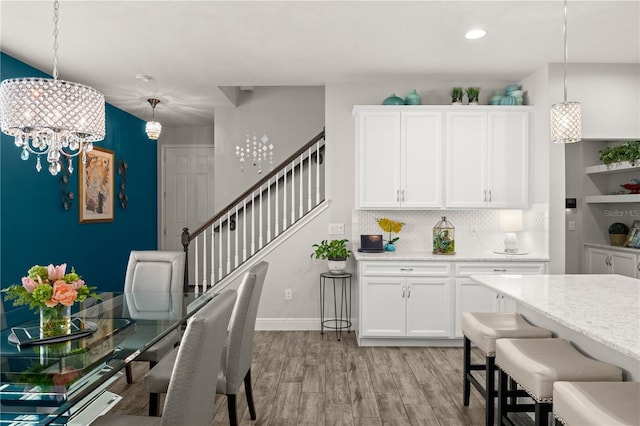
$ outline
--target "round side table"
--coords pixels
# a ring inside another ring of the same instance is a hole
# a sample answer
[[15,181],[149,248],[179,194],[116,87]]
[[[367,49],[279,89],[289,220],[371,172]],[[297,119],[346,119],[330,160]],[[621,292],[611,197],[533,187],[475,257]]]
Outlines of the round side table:
[[[325,272],[320,275],[320,298],[321,320],[321,334],[323,334],[324,328],[335,330],[337,339],[340,342],[342,330],[347,330],[349,333],[352,326],[351,317],[351,291],[352,273],[335,273]],[[333,284],[334,308],[334,318],[325,319],[325,297],[327,280],[331,280],[331,284]],[[340,286],[339,305],[340,305],[338,310],[338,302],[337,287]]]

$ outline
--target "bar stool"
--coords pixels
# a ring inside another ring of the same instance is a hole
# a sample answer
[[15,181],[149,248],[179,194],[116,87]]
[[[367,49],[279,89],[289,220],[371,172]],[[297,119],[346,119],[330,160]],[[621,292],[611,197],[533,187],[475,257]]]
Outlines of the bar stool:
[[[485,400],[485,422],[487,426],[494,424],[494,399],[497,395],[495,384],[495,351],[496,339],[503,338],[547,338],[552,336],[550,331],[536,327],[527,322],[521,314],[513,313],[478,312],[462,312],[462,332],[464,336],[463,373],[463,402],[465,406],[469,406],[470,394],[470,385],[472,384]],[[485,364],[471,364],[471,341],[485,353]],[[475,370],[482,370],[486,371],[484,386],[470,373]]]
[[[619,382],[623,379],[621,369],[612,365],[586,357],[576,350],[568,341],[558,338],[550,339],[500,339],[496,341],[496,357],[495,361],[499,371],[498,402],[499,417],[501,422],[512,423],[507,417],[509,412],[535,411],[535,424],[541,426],[548,426],[548,415],[552,411],[553,397],[553,384],[558,381],[606,381]],[[534,401],[533,410],[528,406],[519,406],[515,400],[507,406],[507,380],[509,375]]]
[[588,426],[612,425],[640,425],[640,382],[556,382],[553,387],[553,414],[556,419],[556,424]]

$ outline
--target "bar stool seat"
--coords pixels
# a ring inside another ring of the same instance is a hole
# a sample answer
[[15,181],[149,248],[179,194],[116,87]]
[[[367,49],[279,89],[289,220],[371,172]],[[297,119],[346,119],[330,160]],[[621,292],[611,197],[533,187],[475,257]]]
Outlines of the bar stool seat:
[[[495,350],[496,340],[500,338],[548,338],[552,335],[550,331],[531,325],[522,315],[514,313],[478,312],[462,312],[462,333],[464,337],[463,376],[463,404],[468,407],[470,398],[470,385],[472,384],[485,400],[485,425],[493,425],[494,413],[494,399],[497,395],[495,384]],[[485,354],[485,364],[471,364],[471,342],[477,345]],[[470,373],[475,370],[481,370],[486,371],[484,386]]]
[[558,381],[607,381],[620,382],[622,378],[622,371],[618,367],[586,357],[576,350],[568,341],[558,338],[554,339],[500,339],[496,341],[496,357],[495,361],[500,373],[499,388],[499,414],[501,419],[506,416],[508,411],[523,411],[513,404],[508,407],[506,403],[506,390],[507,374],[521,386],[534,401],[536,425],[548,425],[548,415],[552,408],[554,383]]
[[561,423],[570,426],[576,425],[585,426],[595,426],[608,425],[612,426],[629,425],[640,425],[640,382],[555,382],[553,389],[553,414]]

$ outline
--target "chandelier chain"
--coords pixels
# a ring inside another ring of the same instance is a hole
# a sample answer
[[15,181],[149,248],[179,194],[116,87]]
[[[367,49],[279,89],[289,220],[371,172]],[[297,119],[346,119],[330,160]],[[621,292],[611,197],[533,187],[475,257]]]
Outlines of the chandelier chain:
[[53,61],[53,78],[57,80],[58,76],[58,71],[57,67],[58,61],[58,32],[59,34],[58,28],[59,6],[58,0],[54,0],[54,14],[53,18],[54,28],[53,33],[54,39],[53,48],[54,52]]
[[564,0],[564,22],[563,26],[564,44],[564,102],[567,102],[567,58],[568,54],[567,41],[567,0]]

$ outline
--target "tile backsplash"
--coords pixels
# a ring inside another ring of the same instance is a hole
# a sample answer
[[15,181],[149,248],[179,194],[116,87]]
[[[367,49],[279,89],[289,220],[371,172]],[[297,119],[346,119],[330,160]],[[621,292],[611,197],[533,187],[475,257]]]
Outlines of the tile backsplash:
[[[499,210],[354,210],[352,214],[352,226],[353,234],[351,238],[355,247],[359,246],[360,234],[383,234],[383,239],[388,239],[388,235],[381,230],[376,221],[377,218],[385,217],[405,223],[402,231],[398,234],[400,238],[396,244],[397,250],[420,251],[432,251],[432,229],[440,221],[443,215],[455,228],[455,238],[456,252],[473,253],[489,252],[504,249],[504,232],[499,229]],[[526,251],[532,254],[544,256],[548,256],[548,205],[538,204],[527,210],[523,210],[523,231],[516,233],[520,251]]]

